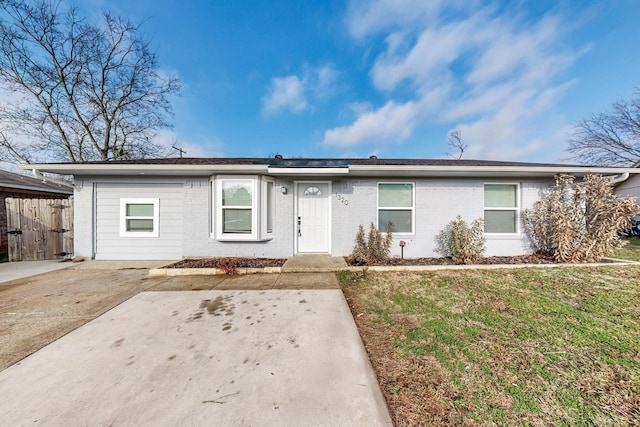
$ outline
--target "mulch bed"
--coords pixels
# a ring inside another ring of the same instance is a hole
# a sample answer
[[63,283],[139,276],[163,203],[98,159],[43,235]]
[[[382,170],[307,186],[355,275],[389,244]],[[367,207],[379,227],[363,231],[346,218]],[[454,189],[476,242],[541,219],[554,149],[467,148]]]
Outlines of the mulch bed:
[[[162,268],[223,268],[231,266],[237,268],[249,268],[282,267],[286,261],[286,258],[253,258],[231,257],[220,257],[218,258],[188,258],[166,266]],[[534,255],[516,256],[501,256],[485,257],[478,264],[551,264],[555,263],[552,258],[539,254]],[[432,265],[457,265],[451,258],[437,257],[409,258],[391,257],[385,261],[368,265],[391,266],[398,266],[405,265],[409,266]],[[345,257],[348,265],[359,265],[351,261],[349,257]]]
[[217,268],[226,270],[230,268],[254,268],[277,267],[282,267],[286,261],[286,258],[251,258],[229,257],[222,258],[216,258],[184,259],[175,263],[162,267],[165,268]]
[[[164,268],[217,268],[225,270],[233,270],[239,268],[251,268],[282,267],[286,261],[286,258],[253,258],[231,257],[222,257],[218,258],[188,258],[163,267]],[[533,255],[511,256],[494,256],[482,258],[477,264],[484,265],[500,265],[535,264],[557,264],[550,256],[543,254],[531,254]],[[456,263],[450,258],[439,257],[409,258],[391,257],[384,261],[367,265],[386,266],[418,266],[441,265],[461,265],[461,263]],[[362,264],[353,263],[349,256],[344,258],[349,266],[361,266]],[[610,262],[607,259],[600,262]]]
[[[494,256],[482,258],[477,264],[487,265],[510,264],[508,265],[523,264],[555,264],[556,262],[550,256],[543,254],[531,254],[533,255],[513,256]],[[462,263],[456,263],[451,258],[439,257],[413,258],[407,258],[403,259],[398,257],[391,257],[384,261],[366,265],[387,266],[401,266],[456,265],[462,265]],[[361,265],[352,261],[349,257],[344,257],[348,265],[356,266]]]

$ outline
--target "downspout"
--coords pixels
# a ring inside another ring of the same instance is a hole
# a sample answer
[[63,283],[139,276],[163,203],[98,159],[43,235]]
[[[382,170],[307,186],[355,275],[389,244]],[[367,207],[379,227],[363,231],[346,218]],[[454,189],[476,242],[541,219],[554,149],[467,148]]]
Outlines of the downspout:
[[44,181],[44,182],[48,182],[52,183],[73,189],[74,188],[73,184],[67,181],[52,178],[44,176],[41,172],[36,169],[32,169],[32,173],[35,177]]
[[92,199],[91,206],[91,259],[95,259],[97,250],[97,200],[97,183],[93,181],[92,186],[92,192],[91,197]]
[[610,177],[611,181],[611,184],[616,185],[627,180],[629,178],[630,174],[627,172],[616,175]]

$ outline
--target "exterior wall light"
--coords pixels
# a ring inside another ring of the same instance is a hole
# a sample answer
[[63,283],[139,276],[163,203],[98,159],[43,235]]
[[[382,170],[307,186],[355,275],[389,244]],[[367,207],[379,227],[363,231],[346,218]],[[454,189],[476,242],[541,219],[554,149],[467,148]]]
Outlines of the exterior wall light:
[[283,186],[281,186],[280,189],[282,194],[285,195],[286,195],[288,191],[287,187]]

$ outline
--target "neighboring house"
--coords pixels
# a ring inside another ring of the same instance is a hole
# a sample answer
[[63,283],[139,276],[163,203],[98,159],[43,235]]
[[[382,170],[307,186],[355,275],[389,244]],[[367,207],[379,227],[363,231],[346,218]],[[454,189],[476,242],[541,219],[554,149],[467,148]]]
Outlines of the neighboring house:
[[484,218],[487,243],[486,255],[516,255],[530,252],[530,246],[521,221],[523,210],[532,206],[559,172],[582,176],[589,172],[619,177],[640,172],[638,169],[463,160],[377,159],[284,159],[278,158],[185,158],[64,164],[24,165],[24,169],[73,175],[75,184],[75,255],[103,259],[176,259],[187,256],[230,256],[287,257],[298,254],[323,253],[341,256],[351,253],[359,224],[367,227],[371,222],[385,230],[388,220],[394,223],[393,254],[400,254],[399,241],[405,241],[404,257],[436,256],[436,234],[458,215],[469,221]]
[[42,179],[9,172],[4,170],[0,170],[0,258],[5,258],[8,254],[8,246],[7,212],[5,202],[6,198],[39,199],[68,199],[73,193],[73,189],[69,186],[65,186],[54,183],[47,182]]
[[[623,196],[632,196],[637,198],[636,202],[640,204],[640,174],[633,174],[628,177],[628,179],[623,180],[615,186],[615,190],[616,194]],[[638,162],[632,166],[637,169],[640,168],[640,162]]]

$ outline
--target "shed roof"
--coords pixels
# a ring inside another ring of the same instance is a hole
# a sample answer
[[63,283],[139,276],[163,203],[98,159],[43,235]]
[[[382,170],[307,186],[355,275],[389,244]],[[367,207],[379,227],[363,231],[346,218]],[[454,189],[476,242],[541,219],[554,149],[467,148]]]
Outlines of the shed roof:
[[72,188],[53,183],[48,182],[42,179],[37,178],[11,172],[4,170],[0,170],[0,189],[5,189],[43,192],[46,193],[70,195],[74,193]]

